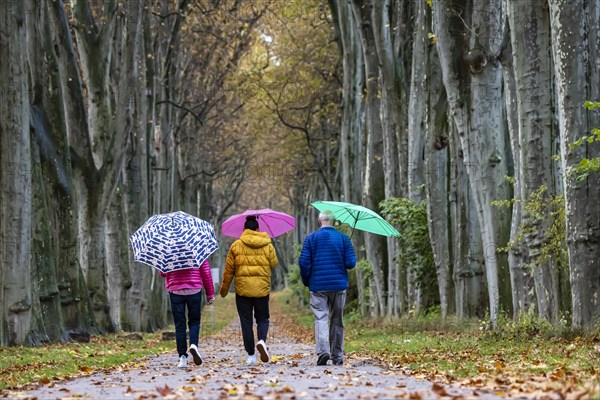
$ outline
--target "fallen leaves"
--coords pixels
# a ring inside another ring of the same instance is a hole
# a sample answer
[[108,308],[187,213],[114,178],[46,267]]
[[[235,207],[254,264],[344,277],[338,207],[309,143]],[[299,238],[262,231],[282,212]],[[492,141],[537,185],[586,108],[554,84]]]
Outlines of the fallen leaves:
[[[449,333],[437,335],[434,344],[410,352],[411,346],[419,346],[420,338],[407,338],[397,335],[391,340],[402,348],[394,348],[382,338],[386,349],[380,352],[350,353],[345,355],[343,367],[316,367],[314,353],[303,344],[297,347],[296,338],[281,337],[271,342],[272,362],[248,366],[243,363],[241,334],[217,337],[201,368],[192,366],[184,370],[176,369],[172,358],[156,355],[148,358],[149,362],[134,362],[121,364],[113,368],[102,369],[87,363],[98,359],[111,350],[79,348],[73,351],[73,360],[87,360],[76,373],[80,376],[100,371],[87,379],[93,390],[113,390],[114,396],[139,400],[154,399],[182,399],[205,398],[236,399],[345,398],[370,399],[380,397],[391,398],[426,399],[445,398],[458,399],[494,395],[509,398],[536,397],[542,399],[580,400],[589,398],[600,392],[598,385],[598,372],[591,362],[578,369],[575,363],[581,355],[597,361],[600,354],[600,345],[578,342],[573,343],[557,341],[553,346],[537,343],[526,345],[517,343],[485,349],[475,338],[465,345],[458,337]],[[77,397],[61,386],[54,388],[55,397]],[[48,388],[58,381],[40,375],[36,380]],[[372,367],[375,360],[383,369]],[[101,372],[111,372],[110,378]],[[306,335],[302,341],[312,338]],[[589,377],[595,378],[595,386]]]
[[441,397],[449,396],[444,386],[436,382],[434,382],[431,389],[435,394]]
[[156,391],[162,396],[165,397],[171,394],[173,394],[173,392],[171,388],[165,384],[164,387],[156,387]]
[[[577,338],[572,340],[557,338],[531,338],[524,340],[494,336],[487,337],[478,333],[442,333],[434,332],[406,333],[410,338],[411,334],[416,339],[400,339],[396,333],[390,334],[384,329],[378,329],[378,336],[364,328],[364,338],[369,338],[370,342],[362,342],[357,338],[362,347],[374,348],[381,346],[381,350],[370,353],[371,357],[394,373],[408,374],[416,378],[465,387],[478,388],[488,393],[497,393],[503,396],[527,396],[531,393],[545,393],[547,398],[568,398],[575,393],[579,393],[586,384],[600,381],[600,374],[596,366],[600,357],[600,345],[592,339]],[[590,387],[587,394],[600,395],[600,388]],[[397,347],[389,346],[394,342]]]

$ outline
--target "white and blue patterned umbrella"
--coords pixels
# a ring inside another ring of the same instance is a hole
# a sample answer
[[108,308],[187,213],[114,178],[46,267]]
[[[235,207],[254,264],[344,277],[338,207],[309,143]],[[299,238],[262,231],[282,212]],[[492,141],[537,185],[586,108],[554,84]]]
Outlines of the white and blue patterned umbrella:
[[179,211],[173,213],[153,215],[135,232],[131,235],[130,239],[134,252],[134,260],[151,266],[164,273],[191,268],[197,268],[218,248],[218,244],[213,225],[208,222],[183,212]]

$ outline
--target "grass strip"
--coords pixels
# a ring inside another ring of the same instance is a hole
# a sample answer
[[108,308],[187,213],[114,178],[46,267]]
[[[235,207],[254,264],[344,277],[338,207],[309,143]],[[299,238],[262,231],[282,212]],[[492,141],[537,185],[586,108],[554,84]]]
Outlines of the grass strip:
[[[162,331],[151,333],[126,333],[92,336],[90,343],[78,343],[74,342],[46,345],[38,347],[13,346],[9,347],[0,347],[0,390],[18,388],[29,385],[41,383],[46,384],[54,380],[61,380],[98,371],[105,371],[116,368],[132,368],[142,362],[145,356],[176,351],[175,340],[162,341],[163,331],[175,331],[171,325]],[[202,315],[200,341],[204,337],[216,334],[229,324],[237,313],[235,307],[235,295],[223,299],[219,297],[214,304],[203,308]]]
[[[488,331],[480,321],[433,318],[401,318],[372,321],[362,320],[355,315],[350,314],[345,317],[345,352],[348,359],[370,359],[390,370],[443,383],[456,383],[473,388],[490,390],[501,396],[515,396],[533,394],[543,397],[558,392],[566,398],[600,398],[600,337],[597,333],[577,336],[571,334],[561,335],[542,329],[538,326],[527,326],[527,330],[517,323],[509,323],[495,331]],[[288,290],[272,297],[287,315],[295,320],[298,326],[312,326],[313,321],[309,306],[300,305]]]

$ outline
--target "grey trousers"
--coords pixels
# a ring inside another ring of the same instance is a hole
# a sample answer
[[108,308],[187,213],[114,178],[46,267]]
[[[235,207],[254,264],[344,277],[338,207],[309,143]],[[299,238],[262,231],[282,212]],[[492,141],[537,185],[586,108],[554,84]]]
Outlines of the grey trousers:
[[310,306],[315,318],[315,328],[316,350],[317,355],[326,354],[330,354],[332,361],[339,361],[343,359],[344,337],[343,312],[346,298],[346,290],[341,291],[332,291],[310,292]]

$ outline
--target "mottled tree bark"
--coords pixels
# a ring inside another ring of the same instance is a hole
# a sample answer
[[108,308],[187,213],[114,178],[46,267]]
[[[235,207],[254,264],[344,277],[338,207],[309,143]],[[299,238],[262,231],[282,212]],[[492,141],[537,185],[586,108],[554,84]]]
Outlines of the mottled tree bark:
[[2,317],[0,325],[0,336],[1,344],[22,344],[27,342],[32,320],[32,261],[31,257],[32,245],[32,177],[29,104],[25,18],[25,2],[5,2],[0,16],[0,60],[0,91],[3,99],[0,103],[0,163],[1,167],[0,188],[0,280],[1,284],[0,295]]
[[[344,2],[330,1],[330,7],[335,16],[333,23],[337,23],[341,44],[343,73],[342,104],[343,111],[341,123],[339,156],[341,172],[341,200],[356,203],[362,180],[361,166],[363,161],[363,133],[365,109],[363,98],[363,89],[365,85],[364,60],[362,47],[351,5]],[[366,291],[368,283],[364,279],[362,271],[357,268],[355,272],[360,316],[367,317],[367,310]],[[355,231],[352,235],[353,244],[358,258],[360,245],[363,241],[360,232]]]
[[[554,195],[552,165],[552,118],[552,84],[550,44],[550,28],[548,7],[544,0],[523,2],[508,2],[508,10],[512,47],[512,64],[514,72],[517,115],[519,144],[519,161],[516,168],[520,172],[514,176],[520,180],[516,186],[515,199],[523,203],[543,187],[547,188],[545,199]],[[548,218],[533,218],[521,209],[524,230],[522,250],[523,260],[533,272],[538,313],[554,323],[559,317],[559,295],[556,259],[550,258],[540,262],[535,258],[540,256],[542,246],[547,243],[552,220]]]
[[490,310],[490,322],[495,328],[500,310],[500,288],[503,283],[499,278],[499,272],[505,265],[496,253],[497,247],[507,241],[509,222],[506,213],[493,208],[492,201],[506,199],[509,194],[504,180],[507,170],[502,100],[502,72],[497,59],[502,39],[501,2],[493,0],[471,4],[467,2],[441,1],[434,3],[434,25],[449,107],[457,129],[472,192],[479,218],[483,250],[485,259],[487,284]]
[[[397,138],[402,126],[401,84],[399,80],[403,78],[397,74],[399,70],[396,64],[402,61],[395,53],[394,44],[394,25],[396,21],[391,20],[392,11],[396,11],[394,0],[383,0],[373,2],[370,18],[373,29],[374,42],[379,61],[381,85],[381,93],[380,112],[382,129],[383,149],[384,193],[385,198],[397,197],[401,193],[399,183],[400,169],[399,154],[397,150]],[[397,276],[394,272],[398,267],[395,261],[395,255],[398,251],[397,239],[390,236],[387,240],[387,296],[386,300],[387,306],[386,315],[398,315],[400,311],[400,290]]]
[[486,300],[487,291],[484,270],[483,250],[481,241],[478,215],[475,209],[462,154],[459,137],[453,120],[450,116],[448,123],[450,163],[449,204],[451,226],[449,238],[451,257],[453,261],[453,278],[455,294],[456,315],[460,319],[476,316],[482,317],[488,304]]
[[510,238],[511,245],[508,254],[509,270],[512,289],[513,317],[516,319],[521,312],[526,312],[535,302],[534,283],[530,268],[524,263],[524,245],[520,239],[523,221],[523,203],[520,194],[523,183],[521,176],[521,157],[519,135],[517,101],[512,55],[512,46],[508,46],[502,57],[504,80],[504,91],[508,129],[514,164],[514,200],[512,206],[512,216]]
[[[369,22],[370,12],[373,6],[370,0],[352,0],[352,6],[355,20],[359,28],[358,32],[362,43],[363,55],[365,61],[366,87],[367,92],[366,101],[367,138],[362,204],[366,207],[378,211],[379,203],[384,197],[383,144],[382,128],[380,119],[379,80],[378,60],[372,26]],[[384,245],[385,239],[378,235],[370,234],[365,234],[365,241],[367,257],[373,269],[373,282],[375,290],[371,297],[377,302],[373,308],[377,315],[385,315],[386,307],[386,268],[387,253]]]
[[561,144],[561,160],[564,173],[564,185],[566,217],[566,233],[572,294],[572,323],[574,327],[589,327],[600,314],[600,201],[600,174],[593,174],[580,183],[570,171],[584,157],[591,158],[600,156],[598,144],[585,144],[571,149],[569,145],[588,133],[591,129],[600,127],[600,113],[587,111],[582,104],[587,100],[598,101],[600,97],[600,88],[597,84],[600,80],[600,21],[598,17],[600,10],[598,3],[581,0],[549,0],[552,40],[552,49],[554,65]]

